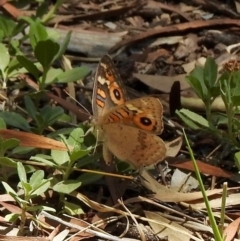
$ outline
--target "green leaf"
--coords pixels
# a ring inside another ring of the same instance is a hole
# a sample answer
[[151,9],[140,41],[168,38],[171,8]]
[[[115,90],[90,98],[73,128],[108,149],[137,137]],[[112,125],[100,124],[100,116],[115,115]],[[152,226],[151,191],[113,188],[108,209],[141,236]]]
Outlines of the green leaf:
[[17,163],[11,159],[7,157],[0,157],[0,165],[10,167],[17,167]]
[[13,32],[16,25],[16,23],[12,20],[6,17],[7,16],[2,17],[4,16],[0,16],[0,29],[4,32],[4,36],[8,37],[8,38],[12,37]]
[[56,122],[64,112],[62,108],[60,107],[52,107],[48,105],[45,106],[41,109],[40,114],[43,119],[46,126],[49,126]]
[[0,129],[6,129],[6,124],[3,118],[0,118]]
[[80,161],[76,163],[76,167],[78,168],[82,168],[84,166],[91,164],[95,164],[99,159],[102,155],[103,154],[98,153],[96,154],[82,157]]
[[188,118],[183,114],[179,111],[177,109],[176,113],[184,123],[192,129],[195,130],[197,130],[202,129],[197,125],[193,122],[193,121]]
[[13,77],[17,72],[18,74],[18,67],[19,69],[21,65],[20,64],[16,57],[14,57],[14,59],[13,57],[9,63],[7,70],[7,73],[8,77]]
[[35,173],[34,172],[30,178],[29,182],[33,189],[34,191],[36,187],[38,187],[43,180],[44,178],[44,174],[43,170],[37,170]]
[[27,95],[25,95],[24,98],[24,103],[26,110],[28,114],[32,119],[36,121],[37,117],[36,119],[37,110],[34,103],[31,98]]
[[36,45],[34,52],[35,56],[40,63],[42,64],[44,71],[47,71],[50,67],[54,61],[54,59],[57,54],[59,50],[59,44],[56,43],[49,39],[44,41],[39,41]]
[[82,79],[88,75],[91,71],[89,68],[82,66],[83,67],[79,67],[66,71],[67,72],[62,72],[61,74],[57,76],[55,81],[53,82],[62,83],[68,83],[76,81]]
[[185,109],[181,109],[179,112],[183,114],[188,118],[194,122],[200,125],[200,126],[207,127],[208,129],[209,125],[209,124],[207,120],[200,115],[197,114],[189,110]]
[[82,128],[75,128],[71,133],[69,137],[67,142],[69,142],[67,143],[75,149],[76,146],[78,149],[82,146],[79,145],[84,142],[83,141],[84,132]]
[[56,164],[52,161],[50,161],[38,156],[33,156],[29,159],[31,160],[46,164],[48,166],[52,167],[56,167]]
[[1,54],[0,63],[0,69],[4,78],[5,78],[5,70],[8,65],[10,61],[10,56],[8,52],[8,50],[5,46],[4,44],[0,43],[0,56]]
[[69,215],[77,215],[84,214],[84,212],[81,207],[77,204],[72,203],[64,200],[63,203],[64,201],[64,213],[67,213]]
[[236,165],[239,171],[240,169],[240,152],[236,152],[234,156],[234,160]]
[[68,194],[75,190],[82,185],[81,184],[78,180],[68,180],[66,181],[62,181],[53,186],[53,190],[58,192]]
[[4,33],[0,28],[0,42],[3,42],[4,34]]
[[30,195],[29,194],[32,190],[32,188],[30,184],[26,182],[22,181],[21,181],[19,186],[23,188],[25,195],[26,196]]
[[59,166],[60,166],[70,161],[70,159],[67,151],[53,150],[51,150],[51,155],[53,159],[54,162]]
[[2,183],[5,189],[8,194],[11,193],[17,196],[17,193],[11,188],[9,184],[3,181],[2,182]]
[[44,41],[48,39],[48,35],[46,30],[44,26],[39,22],[34,22],[33,20],[30,25],[29,36],[31,45],[33,49],[35,49],[37,45],[40,41]]
[[[55,69],[51,68],[47,73],[46,80],[45,79],[45,84],[50,84],[55,83],[57,78],[56,77],[60,75],[62,75],[60,74],[64,71],[61,69]],[[42,79],[41,80],[42,82]]]
[[70,156],[71,162],[75,162],[76,160],[80,159],[85,156],[89,154],[90,150],[73,150]]
[[200,79],[199,81],[199,79],[195,77],[190,75],[191,76],[186,76],[185,80],[186,80],[193,89],[196,94],[197,94],[200,99],[204,100],[206,98],[207,94],[207,92],[208,92],[206,87]]
[[208,87],[206,88],[210,88],[214,87],[215,83],[216,83],[217,77],[218,68],[217,64],[216,64],[214,59],[210,57],[208,57],[204,66],[203,72],[205,85]]
[[17,55],[17,59],[22,66],[34,76],[37,81],[41,73],[38,69],[34,64],[33,62],[28,59],[24,56],[20,55]]
[[18,162],[17,165],[18,175],[21,182],[23,181],[23,182],[27,183],[27,178],[25,169],[22,163],[20,162]]
[[45,1],[43,1],[38,7],[36,12],[36,16],[39,18],[42,18],[49,10],[49,3]]
[[18,146],[20,142],[18,139],[10,138],[11,139],[4,140],[2,144],[2,150],[4,153],[8,150],[10,150]]
[[33,197],[38,196],[42,194],[48,190],[50,186],[50,179],[46,180],[43,180],[39,186],[35,188],[35,190],[31,193],[31,197]]
[[6,123],[8,125],[21,129],[25,131],[31,131],[31,129],[28,123],[25,118],[24,118],[20,115],[18,113],[10,112],[2,111],[4,112],[0,112],[0,116]]
[[90,173],[83,173],[83,175],[82,173],[78,179],[77,180],[81,183],[82,187],[83,185],[87,185],[90,184],[95,183],[100,180],[103,176],[103,175],[96,174]]
[[71,33],[73,32],[68,32],[65,38],[59,47],[58,53],[56,54],[53,60],[53,62],[55,61],[62,56],[63,53],[64,55],[64,51],[65,52],[71,37]]
[[42,206],[38,205],[35,205],[37,206],[33,206],[27,207],[27,211],[29,212],[33,212],[37,211],[44,210],[48,212],[55,212],[57,211],[53,208],[41,205]]
[[6,222],[8,222],[13,223],[17,221],[20,215],[20,214],[11,213],[6,215],[5,216],[4,218]]
[[21,154],[21,155],[30,153],[31,152],[37,148],[33,147],[26,147],[21,146],[14,148],[14,150],[12,150],[11,154]]
[[[18,34],[23,32],[27,26],[27,24],[25,22],[21,21],[17,21],[13,23],[15,24],[15,26],[12,32],[12,36],[16,36]],[[19,20],[19,18],[17,19]]]

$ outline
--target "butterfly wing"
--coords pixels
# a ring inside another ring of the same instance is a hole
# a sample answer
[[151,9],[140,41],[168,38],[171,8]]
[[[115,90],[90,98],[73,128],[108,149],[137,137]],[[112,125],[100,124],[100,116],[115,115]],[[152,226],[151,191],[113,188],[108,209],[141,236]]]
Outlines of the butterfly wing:
[[104,148],[108,148],[115,156],[121,160],[131,163],[135,168],[139,168],[143,166],[147,166],[161,161],[165,158],[167,150],[165,145],[161,138],[153,134],[136,128],[131,126],[128,126],[116,123],[109,123],[111,124],[106,124],[101,127],[105,133]]
[[115,123],[121,123],[121,124],[135,127],[152,133],[159,134],[163,131],[163,123],[162,119],[163,109],[161,102],[157,98],[151,97],[143,97],[141,98],[135,99],[128,101],[121,105],[115,107],[105,114],[100,121],[102,124]]
[[114,106],[123,104],[127,99],[127,95],[124,87],[119,73],[110,57],[105,54],[99,63],[95,76],[92,101],[92,107],[94,116],[101,116]]

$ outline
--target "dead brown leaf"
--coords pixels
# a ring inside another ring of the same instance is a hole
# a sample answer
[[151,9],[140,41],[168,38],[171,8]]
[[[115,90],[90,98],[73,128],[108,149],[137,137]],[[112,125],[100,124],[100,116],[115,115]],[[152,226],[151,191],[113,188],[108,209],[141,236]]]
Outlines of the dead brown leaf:
[[135,77],[145,84],[153,88],[161,91],[165,93],[170,93],[171,89],[172,86],[175,81],[179,81],[181,86],[181,90],[187,89],[190,87],[188,83],[185,80],[185,74],[174,76],[165,76],[155,75],[151,75],[135,73],[132,75]]
[[15,138],[19,140],[20,140],[20,146],[24,146],[31,147],[47,149],[60,150],[66,151],[68,150],[64,143],[42,136],[31,133],[30,133],[19,131],[4,129],[0,129],[0,134],[3,139]]

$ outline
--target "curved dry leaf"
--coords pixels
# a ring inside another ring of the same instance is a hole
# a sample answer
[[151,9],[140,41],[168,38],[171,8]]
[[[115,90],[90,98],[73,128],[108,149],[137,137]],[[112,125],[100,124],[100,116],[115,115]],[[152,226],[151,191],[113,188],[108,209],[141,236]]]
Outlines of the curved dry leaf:
[[170,142],[166,143],[165,144],[167,149],[167,153],[166,156],[175,157],[179,152],[182,146],[183,139],[182,136],[179,136],[179,137]]
[[[155,180],[147,171],[143,169],[141,172],[141,182],[143,186],[155,193],[152,197],[154,199],[160,200],[164,202],[188,202],[199,199],[202,200],[203,196],[202,197],[202,192],[185,193],[181,193],[166,187],[166,186],[162,185]],[[207,190],[206,192],[207,196],[211,196],[216,194],[220,194],[222,193],[222,189],[215,189],[213,190]],[[200,206],[195,205],[194,207],[197,209],[205,208],[205,206],[199,205]],[[228,190],[234,189],[238,189],[236,188],[229,188]],[[238,203],[240,198],[240,197],[240,193],[238,197]]]
[[190,88],[189,84],[185,81],[185,76],[187,75],[183,74],[174,76],[167,76],[155,75],[151,75],[135,73],[135,74],[132,75],[148,86],[161,91],[165,93],[170,93],[171,89],[172,86],[175,81],[179,81],[180,82],[181,90],[184,90]]
[[5,139],[14,138],[18,139],[20,142],[20,146],[32,147],[39,148],[47,149],[62,150],[66,151],[68,150],[65,144],[59,141],[54,140],[43,136],[25,132],[12,130],[4,129],[0,129],[0,135],[5,141]]
[[227,226],[223,233],[223,237],[227,237],[223,240],[225,241],[229,241],[233,240],[233,239],[238,231],[239,229],[240,222],[240,218],[238,218],[235,220]]
[[[152,219],[152,220],[161,222],[162,223],[166,223],[167,227],[163,225],[159,224],[155,222],[149,222],[149,224],[154,231],[160,239],[162,239],[166,237],[168,237],[168,240],[181,241],[185,241],[190,240],[190,237],[192,237],[191,233],[189,230],[182,226],[161,216],[156,212],[144,211],[145,214],[148,219]],[[198,240],[200,239],[196,239],[194,240]]]

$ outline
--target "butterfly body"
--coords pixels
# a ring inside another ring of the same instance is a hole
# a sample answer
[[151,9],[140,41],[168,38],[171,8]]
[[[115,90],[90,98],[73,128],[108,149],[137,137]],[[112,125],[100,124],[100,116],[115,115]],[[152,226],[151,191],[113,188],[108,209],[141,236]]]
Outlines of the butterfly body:
[[121,160],[131,163],[136,168],[146,165],[150,165],[162,160],[166,154],[166,148],[164,142],[158,137],[155,135],[161,133],[163,128],[162,119],[162,106],[160,102],[157,98],[149,97],[144,97],[132,100],[128,100],[126,92],[122,84],[120,76],[111,60],[109,56],[105,55],[100,62],[96,74],[93,95],[93,111],[95,118],[95,134],[99,140],[103,142],[103,157],[108,164],[112,161],[112,154]]

